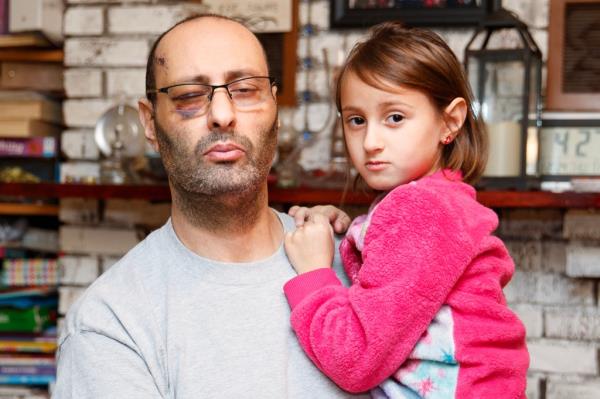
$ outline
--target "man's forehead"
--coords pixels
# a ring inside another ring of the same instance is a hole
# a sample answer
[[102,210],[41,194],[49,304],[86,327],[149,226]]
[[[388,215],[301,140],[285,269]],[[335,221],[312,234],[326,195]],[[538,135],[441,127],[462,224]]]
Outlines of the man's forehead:
[[210,18],[200,18],[202,19],[187,22],[175,28],[162,39],[155,52],[156,80],[191,77],[214,79],[219,79],[238,74],[242,70],[252,74],[266,75],[268,69],[262,48],[257,38],[243,26],[233,21]]

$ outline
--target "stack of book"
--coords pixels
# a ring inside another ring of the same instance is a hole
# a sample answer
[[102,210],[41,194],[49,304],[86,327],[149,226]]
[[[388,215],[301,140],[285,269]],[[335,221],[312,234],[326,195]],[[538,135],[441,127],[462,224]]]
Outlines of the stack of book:
[[27,181],[58,181],[58,166],[59,144],[58,139],[62,130],[62,115],[60,103],[37,93],[14,95],[10,97],[0,91],[0,169],[4,171],[1,175],[4,182],[18,182],[26,179],[18,177],[26,174],[32,178]]
[[4,289],[0,294],[0,388],[6,385],[24,385],[39,389],[55,382],[56,368],[54,354],[56,347],[56,315],[57,297],[55,288],[43,287],[25,287],[21,288]]

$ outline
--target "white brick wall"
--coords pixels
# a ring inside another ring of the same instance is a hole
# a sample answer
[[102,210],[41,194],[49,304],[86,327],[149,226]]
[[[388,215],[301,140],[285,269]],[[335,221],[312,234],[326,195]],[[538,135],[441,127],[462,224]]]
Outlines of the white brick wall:
[[102,72],[100,69],[84,68],[71,68],[64,71],[64,83],[66,95],[71,98],[88,97],[99,97],[103,95],[103,85]]
[[147,57],[149,50],[149,42],[145,39],[103,38],[72,38],[65,41],[65,65],[68,66],[145,66]]
[[81,36],[92,35],[99,35],[103,33],[104,29],[104,11],[102,7],[71,7],[66,10],[64,18],[64,33],[67,35],[77,35]]
[[145,93],[145,68],[131,68],[127,69],[119,68],[114,69],[108,69],[106,72],[106,84],[107,96],[112,97],[118,96],[123,94],[130,97],[142,97]]
[[585,307],[571,307],[563,306],[561,307],[553,307],[546,309],[545,316],[545,331],[547,337],[556,338],[578,340],[600,340],[600,310],[597,306]]
[[598,375],[598,364],[597,347],[591,344],[557,340],[537,340],[528,342],[528,347],[531,358],[530,370],[540,372],[591,375]]
[[142,5],[140,6],[112,7],[108,11],[108,29],[110,33],[121,34],[154,34],[158,35],[189,14],[190,10],[180,5],[171,6],[161,5],[154,5],[152,6]]
[[595,380],[572,382],[567,382],[551,378],[547,384],[546,397],[545,399],[598,399],[600,396],[600,381]]
[[596,284],[594,281],[576,280],[560,275],[535,272],[524,272],[517,270],[510,283],[505,289],[505,294],[508,301],[512,303],[526,303],[550,305],[593,305],[595,301],[595,290]]

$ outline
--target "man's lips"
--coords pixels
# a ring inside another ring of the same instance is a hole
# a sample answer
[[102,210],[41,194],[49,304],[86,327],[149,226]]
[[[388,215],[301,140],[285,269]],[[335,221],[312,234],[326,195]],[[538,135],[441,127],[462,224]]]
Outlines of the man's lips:
[[365,167],[370,171],[379,171],[385,169],[389,163],[388,162],[378,161],[369,161],[365,163]]
[[217,143],[206,150],[203,154],[208,160],[218,162],[231,162],[235,161],[244,156],[245,152],[244,148],[238,145],[231,143]]

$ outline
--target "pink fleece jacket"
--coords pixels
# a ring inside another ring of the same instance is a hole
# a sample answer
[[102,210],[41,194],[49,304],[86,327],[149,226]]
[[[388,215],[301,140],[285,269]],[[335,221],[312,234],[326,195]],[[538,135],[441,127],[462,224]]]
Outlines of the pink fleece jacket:
[[425,398],[525,398],[526,377],[529,361],[523,324],[507,306],[502,290],[513,274],[514,265],[502,241],[491,235],[498,223],[496,214],[476,201],[474,188],[460,181],[460,174],[444,171],[398,187],[385,196],[369,216],[362,252],[347,238],[341,243],[340,250],[346,271],[353,281],[350,288],[344,287],[331,269],[320,269],[297,276],[285,285],[284,290],[292,309],[291,323],[303,348],[315,364],[339,386],[350,392],[372,391],[373,397],[386,398],[420,397]]

